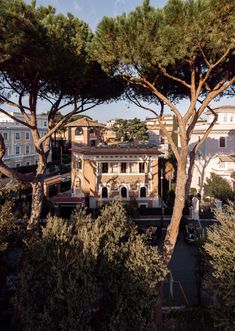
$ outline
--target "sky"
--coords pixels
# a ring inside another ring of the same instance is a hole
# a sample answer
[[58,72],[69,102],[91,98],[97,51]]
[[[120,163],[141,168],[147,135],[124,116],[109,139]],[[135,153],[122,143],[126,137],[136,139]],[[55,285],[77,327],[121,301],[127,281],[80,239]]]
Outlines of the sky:
[[[135,9],[137,6],[142,4],[143,0],[37,0],[37,6],[43,5],[45,6],[50,5],[56,8],[56,12],[66,14],[69,12],[85,21],[94,32],[97,25],[101,20],[105,16],[113,17],[122,14],[123,12],[127,13]],[[152,117],[152,113],[143,110],[131,103],[126,101],[119,101],[119,102],[100,105],[89,111],[86,114],[95,119],[104,123],[115,118],[123,118],[130,119],[136,117],[140,118],[142,120],[148,117]],[[235,105],[235,99],[233,98],[228,99],[223,97],[219,102],[210,104],[215,107],[226,104]],[[163,7],[167,2],[167,0],[150,0],[151,5],[155,7]],[[186,111],[187,105],[186,101],[182,101],[179,105],[182,112]],[[27,4],[31,2],[31,0],[26,0]]]

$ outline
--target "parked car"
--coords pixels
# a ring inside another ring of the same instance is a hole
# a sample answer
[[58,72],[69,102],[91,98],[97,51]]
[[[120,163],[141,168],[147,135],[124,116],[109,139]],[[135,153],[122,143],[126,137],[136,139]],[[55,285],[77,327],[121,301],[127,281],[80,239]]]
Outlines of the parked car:
[[194,244],[195,242],[198,238],[196,227],[194,224],[190,223],[190,224],[185,225],[184,231],[185,241],[189,244]]

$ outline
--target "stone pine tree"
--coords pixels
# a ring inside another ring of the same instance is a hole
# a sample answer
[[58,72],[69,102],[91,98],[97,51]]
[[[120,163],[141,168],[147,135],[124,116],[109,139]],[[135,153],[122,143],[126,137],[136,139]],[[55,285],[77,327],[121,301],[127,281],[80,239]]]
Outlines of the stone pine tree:
[[139,235],[134,224],[127,218],[125,210],[120,202],[116,202],[106,208],[95,222],[83,212],[74,215],[72,225],[57,218],[49,218],[41,239],[35,239],[33,244],[29,244],[19,278],[19,285],[16,295],[16,306],[20,313],[24,330],[153,330],[155,316],[154,311],[159,298],[158,286],[167,274],[167,269],[158,250],[147,245],[143,235]]
[[148,135],[147,128],[144,122],[136,118],[130,120],[121,119],[117,119],[114,124],[112,128],[112,130],[116,132],[116,138],[117,140],[126,141],[137,141],[146,140],[148,139]]
[[[234,51],[235,25],[235,4],[233,0],[213,0],[194,1],[170,0],[163,9],[156,9],[150,6],[149,1],[145,0],[142,5],[128,15],[123,15],[113,18],[105,17],[99,25],[92,43],[93,58],[99,61],[108,72],[113,72],[127,81],[132,92],[129,96],[134,102],[143,108],[148,109],[158,117],[161,129],[166,136],[177,161],[176,197],[171,221],[167,229],[164,245],[164,254],[166,262],[170,260],[176,241],[185,200],[185,187],[187,179],[187,168],[186,168],[190,137],[198,120],[213,100],[232,87],[235,82],[235,55]],[[163,116],[166,105],[175,116],[178,127],[178,147],[164,125]],[[177,101],[182,98],[187,98],[188,106],[185,113],[177,105]],[[144,106],[142,101],[148,98],[156,103],[156,108]],[[204,142],[210,131],[210,126],[196,146],[198,146]]]
[[206,278],[205,284],[207,289],[209,290],[209,294],[212,300],[212,305],[211,309],[212,317],[218,330],[235,330],[235,279],[234,275],[235,271],[234,269],[235,263],[234,240],[235,234],[235,203],[226,206],[221,210],[216,211],[216,218],[219,222],[219,223],[208,229],[208,237],[204,246],[204,250],[206,254],[209,267],[209,272]]
[[[92,38],[92,34],[87,25],[70,14],[66,16],[55,14],[55,9],[51,7],[36,7],[34,1],[30,6],[19,0],[1,0],[1,8],[0,29],[1,33],[0,46],[1,51],[0,66],[0,113],[7,115],[12,119],[30,129],[38,157],[38,164],[35,176],[23,175],[8,167],[4,162],[5,146],[3,138],[0,134],[0,170],[5,176],[29,183],[32,187],[32,203],[31,214],[28,227],[31,228],[38,224],[42,205],[43,189],[47,159],[50,149],[50,140],[52,136],[71,116],[92,108],[99,104],[116,97],[120,92],[120,84],[106,75],[98,63],[91,60],[87,51],[87,47]],[[37,117],[40,108],[42,112],[48,113],[48,132],[43,137],[39,134]],[[56,122],[56,114],[60,111],[64,111],[66,115]],[[16,110],[21,114],[22,118],[10,114],[9,109]]]

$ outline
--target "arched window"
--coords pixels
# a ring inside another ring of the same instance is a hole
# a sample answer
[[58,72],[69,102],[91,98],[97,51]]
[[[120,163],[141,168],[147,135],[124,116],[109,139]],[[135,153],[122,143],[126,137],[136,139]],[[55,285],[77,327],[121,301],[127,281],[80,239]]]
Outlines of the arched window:
[[145,198],[146,196],[146,192],[147,194],[146,189],[146,187],[141,187],[140,190],[140,196],[141,198]]
[[126,187],[122,187],[120,193],[121,193],[121,197],[123,198],[127,198],[127,188]]
[[102,190],[102,198],[108,198],[108,191],[107,187],[103,187]]
[[83,134],[83,129],[81,127],[77,127],[75,130],[75,135],[78,136]]

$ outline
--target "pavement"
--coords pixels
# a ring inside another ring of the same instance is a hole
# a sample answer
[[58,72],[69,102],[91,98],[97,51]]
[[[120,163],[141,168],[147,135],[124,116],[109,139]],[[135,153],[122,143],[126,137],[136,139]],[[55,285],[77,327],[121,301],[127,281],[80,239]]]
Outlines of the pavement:
[[[180,230],[175,248],[169,267],[171,272],[171,276],[164,284],[164,292],[163,306],[167,307],[168,306],[175,307],[192,306],[199,305],[203,299],[198,276],[198,248],[194,245],[189,245],[184,239],[183,228]],[[202,219],[199,221],[187,219],[183,221],[182,225],[186,223],[194,223],[197,228],[198,234],[206,234],[206,229],[216,223],[216,219]],[[154,218],[143,218],[136,220],[136,223],[140,225],[151,226],[161,226],[161,220]],[[169,220],[164,218],[161,238],[159,245],[161,246],[165,236],[167,225],[169,224]]]

